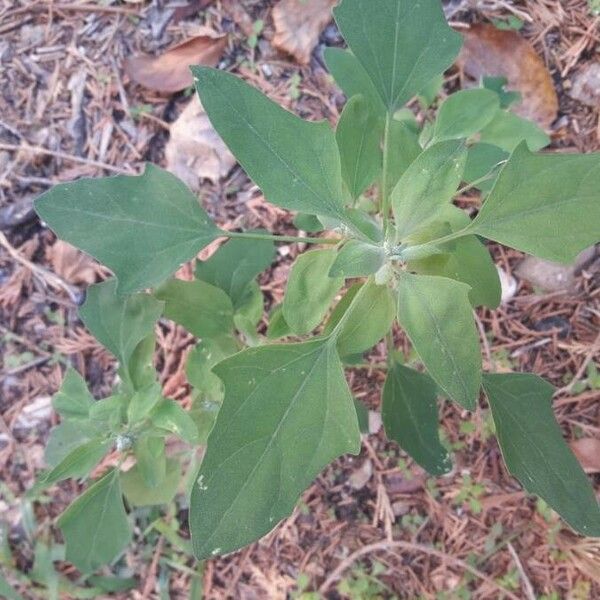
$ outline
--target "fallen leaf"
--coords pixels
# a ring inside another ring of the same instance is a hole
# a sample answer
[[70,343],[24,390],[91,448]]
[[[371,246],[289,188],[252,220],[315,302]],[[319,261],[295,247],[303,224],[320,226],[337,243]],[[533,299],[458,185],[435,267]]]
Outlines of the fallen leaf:
[[212,126],[198,98],[194,95],[192,99],[175,122],[171,125],[170,138],[165,148],[166,168],[181,179],[194,191],[199,191],[201,179],[208,179],[214,182],[227,175],[236,162],[234,157]]
[[274,47],[291,55],[301,64],[309,64],[310,56],[322,30],[332,18],[331,9],[339,0],[281,0],[273,9],[273,19],[275,30],[275,34],[272,41]]
[[171,48],[161,55],[157,56],[143,55],[135,56],[125,59],[124,66],[125,71],[132,80],[145,87],[159,92],[172,93],[185,89],[193,84],[193,79],[189,67],[195,65],[216,66],[227,44],[227,37],[223,34],[219,34],[207,28],[202,28],[202,34],[192,38],[183,43]]
[[591,63],[580,70],[574,78],[573,86],[569,94],[573,98],[583,103],[593,107],[598,107],[600,104],[600,63]]
[[588,473],[596,473],[600,472],[600,439],[592,438],[583,438],[570,443],[572,449],[583,468]]
[[463,33],[465,43],[457,61],[459,68],[470,78],[478,81],[484,76],[501,76],[507,78],[507,88],[520,93],[523,100],[514,106],[513,110],[522,117],[533,121],[544,128],[548,128],[557,117],[558,109],[558,100],[551,75],[543,62],[530,43],[513,30],[501,30],[489,24],[476,24]]
[[106,272],[104,268],[96,263],[89,257],[78,250],[73,246],[61,240],[57,240],[52,246],[47,247],[46,252],[46,257],[52,266],[52,270],[70,283],[77,284],[85,284],[89,285],[94,283],[98,275]]

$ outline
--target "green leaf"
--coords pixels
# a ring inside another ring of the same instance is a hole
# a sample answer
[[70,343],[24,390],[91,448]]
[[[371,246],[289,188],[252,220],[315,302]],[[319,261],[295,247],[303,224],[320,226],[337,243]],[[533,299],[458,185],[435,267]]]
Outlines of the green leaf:
[[167,459],[166,466],[166,475],[160,486],[149,487],[146,483],[137,464],[126,472],[121,472],[120,476],[122,488],[128,503],[134,506],[151,506],[167,504],[171,502],[177,492],[181,477],[181,465],[178,460],[171,459]]
[[98,179],[85,179],[57,185],[36,199],[35,208],[38,214],[60,238],[76,246],[109,267],[117,277],[119,294],[131,293],[160,283],[220,235],[220,230],[212,223],[192,192],[175,176],[148,163],[142,176],[120,176]]
[[60,390],[56,393],[52,399],[52,405],[54,409],[59,415],[65,419],[87,419],[90,407],[94,404],[94,398],[90,393],[86,383],[82,376],[72,367],[68,367],[65,374]]
[[477,143],[469,147],[463,178],[465,182],[472,183],[488,175],[493,175],[493,171],[496,171],[495,176],[491,176],[488,180],[478,183],[476,187],[482,191],[489,192],[492,188],[497,178],[498,168],[501,162],[506,160],[509,156],[507,152],[495,145],[483,143]]
[[383,233],[381,223],[373,216],[361,209],[351,207],[346,210],[346,224],[353,229],[354,232],[363,238],[363,240],[378,243],[383,241]]
[[127,423],[134,424],[146,418],[161,398],[161,387],[157,382],[145,388],[140,389],[135,392],[129,401],[127,408]]
[[431,81],[427,83],[425,87],[420,90],[418,97],[419,102],[423,110],[427,110],[433,104],[443,88],[444,80],[443,74],[438,74]]
[[484,88],[494,91],[499,97],[501,108],[506,109],[510,107],[513,104],[521,100],[521,93],[514,91],[507,91],[506,87],[508,82],[507,77],[483,77],[482,83]]
[[269,322],[266,334],[267,338],[271,340],[289,336],[292,332],[283,315],[283,305],[280,304],[273,307],[269,316]]
[[409,166],[392,191],[392,206],[397,227],[397,240],[401,241],[427,223],[435,220],[439,213],[447,208],[461,181],[466,160],[466,148],[463,141],[451,140],[434,145],[426,150]]
[[344,320],[336,334],[336,344],[340,355],[344,357],[361,353],[369,349],[385,336],[390,329],[394,318],[395,310],[395,305],[392,293],[389,287],[385,285],[376,285],[374,281],[370,280],[356,288],[351,288],[344,298],[338,303],[326,328],[327,333],[332,330],[332,326]]
[[342,248],[339,252],[329,272],[329,277],[342,277],[346,278],[367,276],[376,272],[382,267],[386,259],[385,251],[383,247],[357,240],[349,240]]
[[[409,268],[420,274],[440,276],[456,280],[465,283],[470,286],[469,297],[472,306],[479,306],[484,305],[494,309],[499,306],[501,299],[501,285],[497,269],[488,250],[474,234],[457,239],[449,244],[448,254],[441,254],[433,255],[423,259],[410,261]],[[449,205],[447,210],[440,217],[448,220],[452,231],[458,231],[469,224],[470,220],[467,214],[453,205]]]
[[118,474],[116,470],[111,470],[91,486],[68,507],[59,518],[58,523],[66,542],[66,560],[72,563],[83,573],[90,573],[117,557],[131,540],[131,527],[124,508]]
[[359,428],[361,434],[370,434],[369,423],[369,409],[360,401],[354,398],[354,406],[356,411]]
[[251,179],[260,187],[268,201],[284,208],[320,215],[339,216],[343,210],[344,202],[339,154],[333,132],[326,122],[307,122],[290,113],[236,76],[206,67],[191,67],[199,96],[213,126],[229,147]]
[[375,180],[381,170],[382,158],[380,146],[381,134],[379,124],[380,120],[371,108],[364,96],[360,95],[350,99],[344,108],[339,120],[336,132],[336,138],[341,158],[342,175],[353,199],[358,198]]
[[355,409],[335,347],[327,338],[299,344],[261,346],[243,351],[217,365],[215,372],[225,383],[225,400],[209,438],[207,451],[191,495],[190,524],[195,556],[201,559],[233,551],[265,534],[292,511],[299,495],[331,460],[346,452],[357,453],[361,444]]
[[78,419],[76,420],[67,420],[52,428],[45,449],[44,458],[47,465],[52,468],[57,466],[69,455],[71,451],[95,438],[101,432],[97,425],[88,421]]
[[113,278],[101,283],[90,286],[87,291],[85,303],[80,307],[79,312],[80,317],[88,329],[101,344],[117,357],[121,364],[127,365],[139,342],[154,332],[154,327],[163,310],[163,304],[148,294],[140,293],[129,296],[117,296],[117,281]]
[[528,492],[538,495],[560,515],[575,530],[582,535],[600,537],[600,509],[593,489],[587,477],[566,442],[552,412],[553,386],[534,374],[486,374],[483,378],[483,386],[489,401],[502,454],[510,473],[517,478]]
[[451,66],[459,52],[462,42],[461,36],[449,27],[444,16],[439,0],[424,0],[417,2],[410,0],[380,0],[375,10],[371,0],[343,0],[333,12],[336,22],[348,45],[371,79],[389,113],[401,106],[423,89],[435,77]]
[[298,229],[304,231],[308,233],[315,233],[320,232],[324,230],[324,226],[316,215],[312,215],[303,213],[299,213],[294,217],[293,222],[294,226]]
[[336,249],[322,249],[304,253],[297,258],[290,272],[286,292],[283,303],[283,314],[286,321],[294,333],[299,335],[308,334],[321,322],[333,300],[343,284],[343,277],[329,277],[329,272],[337,256]]
[[197,428],[193,420],[187,412],[176,402],[170,399],[163,399],[151,413],[151,419],[153,424],[157,427],[173,433],[189,444],[193,444],[197,441],[198,433]]
[[[385,116],[387,110],[385,105],[369,76],[357,58],[349,51],[338,48],[333,48],[329,47],[324,50],[324,57],[327,67],[333,76],[336,82],[348,99],[361,94],[367,101],[374,113],[381,117]],[[379,129],[383,132],[383,124]]]
[[112,431],[120,430],[120,426],[126,422],[126,413],[128,398],[126,395],[116,394],[98,401],[90,408],[90,420],[100,427],[107,427]]
[[421,154],[422,150],[418,140],[418,135],[411,127],[410,123],[394,119],[391,122],[389,147],[388,156],[388,185],[385,194],[390,194],[400,178],[419,155]]
[[196,278],[221,289],[230,296],[234,309],[238,309],[244,297],[247,287],[254,278],[271,265],[275,257],[275,248],[273,242],[266,240],[232,239],[220,247],[211,257],[204,261],[197,261],[195,272]]
[[133,390],[143,389],[148,387],[155,383],[157,376],[153,361],[156,342],[154,331],[152,333],[141,340],[136,347],[129,360],[125,376],[121,375],[122,379],[130,378]]
[[600,179],[600,153],[583,155],[563,154],[532,154],[523,142],[513,153],[498,177],[497,183],[475,219],[464,232],[476,234],[547,260],[566,263],[573,261],[580,252],[600,240],[600,205],[599,199]]
[[441,105],[437,114],[431,143],[454,139],[467,138],[482,130],[494,117],[500,108],[499,96],[492,91],[480,88],[459,91],[449,96]]
[[481,382],[481,359],[479,341],[468,296],[469,286],[446,278],[411,274],[403,272],[398,283],[398,319],[431,376],[450,398],[469,410],[475,408]]
[[135,441],[134,451],[139,472],[147,487],[151,488],[155,488],[163,484],[166,474],[166,466],[165,443],[164,437],[148,435],[142,435]]
[[422,467],[431,475],[440,476],[450,471],[452,466],[450,456],[440,441],[438,430],[439,422],[437,403],[437,386],[431,378],[424,374],[394,362],[388,372],[383,390],[382,418],[386,435],[390,439],[395,441]]
[[49,471],[43,474],[34,487],[35,493],[52,485],[60,481],[71,478],[78,478],[87,476],[90,472],[104,456],[112,444],[112,440],[108,440],[98,437],[79,445],[71,450],[67,456],[57,465]]
[[524,140],[531,151],[537,151],[549,145],[551,141],[547,134],[533,122],[522,118],[509,111],[498,111],[493,119],[481,132],[480,141],[485,143],[492,144],[501,148],[507,152],[512,152]]
[[242,296],[234,318],[237,326],[239,319],[242,319],[255,331],[263,315],[264,309],[264,297],[259,284],[253,280],[246,287]]
[[233,330],[233,307],[229,296],[221,289],[201,280],[187,281],[173,279],[159,287],[155,293],[157,299],[164,301],[164,316],[181,325],[192,334],[198,337],[213,337],[223,335]]

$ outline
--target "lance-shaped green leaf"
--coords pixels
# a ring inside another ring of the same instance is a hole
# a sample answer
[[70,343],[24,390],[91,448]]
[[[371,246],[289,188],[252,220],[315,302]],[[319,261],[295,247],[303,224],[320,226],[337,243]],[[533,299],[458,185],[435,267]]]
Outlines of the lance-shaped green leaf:
[[[463,282],[470,286],[469,298],[473,306],[479,306],[484,305],[494,309],[499,306],[501,299],[501,285],[497,269],[488,250],[475,235],[469,235],[455,240],[449,244],[448,253],[434,255],[418,260],[410,261],[409,268],[420,274],[441,276]],[[470,224],[470,219],[465,212],[453,205],[448,205],[447,209],[441,214],[439,218],[447,221],[452,231],[458,231]]]
[[118,296],[117,291],[117,281],[113,278],[101,283],[90,286],[87,291],[85,302],[79,310],[79,315],[86,326],[98,341],[119,359],[122,364],[126,366],[137,346],[142,340],[153,333],[155,324],[163,311],[163,303],[146,293],[140,293],[129,296]]
[[72,563],[84,574],[90,573],[113,560],[125,547],[131,539],[131,527],[124,508],[118,474],[117,470],[111,470],[97,481],[72,503],[59,518],[58,523],[66,542],[66,560]]
[[65,419],[87,419],[90,407],[94,404],[94,399],[88,389],[86,382],[76,370],[68,366],[61,387],[52,399],[52,405],[54,409],[59,415]]
[[563,262],[572,262],[581,251],[600,240],[600,153],[583,155],[561,154],[532,154],[523,142],[514,152],[500,174],[494,188],[474,221],[463,231],[476,234],[550,261]]
[[211,257],[204,261],[197,261],[195,272],[196,278],[221,289],[229,295],[235,309],[239,308],[248,285],[255,277],[271,265],[275,257],[275,248],[273,242],[265,240],[232,239],[221,246]]
[[309,333],[321,322],[333,300],[343,284],[343,277],[330,277],[329,273],[338,253],[333,249],[321,249],[304,253],[297,258],[290,272],[286,292],[283,303],[283,314],[286,322],[296,334],[301,335]]
[[[374,113],[380,117],[384,117],[387,109],[383,101],[369,76],[357,58],[349,51],[338,48],[334,48],[330,47],[325,49],[324,54],[325,63],[337,84],[342,90],[348,99],[361,94],[367,101]],[[379,128],[383,133],[383,123]]]
[[444,72],[454,61],[461,47],[462,38],[447,25],[439,0],[380,0],[375,8],[372,0],[343,0],[334,11],[334,16],[339,28],[352,51],[370,77],[389,113],[404,104],[424,88],[435,76]]
[[369,349],[385,336],[390,329],[394,318],[395,310],[394,298],[390,289],[387,285],[378,285],[371,279],[364,284],[354,284],[336,306],[324,331],[325,335],[334,334],[340,356],[345,357],[359,354]]
[[342,214],[344,203],[340,159],[334,133],[326,122],[307,122],[292,114],[234,75],[206,67],[192,67],[199,96],[213,126],[231,150],[248,175],[261,189],[269,202],[288,209],[313,214],[338,217]]
[[439,421],[437,403],[437,386],[431,377],[395,362],[388,371],[383,390],[382,417],[386,435],[389,439],[396,441],[419,465],[432,475],[438,476],[447,473],[452,467],[450,456],[439,440]]
[[484,181],[479,181],[476,186],[480,191],[488,192],[492,189],[500,169],[501,163],[509,157],[508,153],[497,146],[485,143],[476,143],[469,147],[467,159],[463,176],[464,181],[468,183],[472,183],[488,176]]
[[121,472],[120,475],[123,492],[129,503],[135,506],[152,506],[156,505],[167,504],[172,501],[177,491],[181,478],[181,465],[179,461],[172,459],[167,459],[166,464],[166,476],[159,486],[151,487],[147,485],[137,464],[126,472]]
[[382,160],[380,145],[381,134],[378,117],[370,107],[367,99],[363,95],[351,97],[340,116],[336,132],[336,138],[340,153],[343,179],[347,186],[353,199],[358,198],[375,180],[381,168]]
[[283,315],[283,304],[278,304],[273,307],[269,315],[269,321],[266,334],[268,339],[272,340],[288,336],[292,334],[292,332]]
[[424,151],[408,168],[399,180],[392,192],[392,204],[397,230],[397,240],[401,241],[427,223],[436,219],[440,212],[445,210],[455,193],[462,178],[467,152],[464,143],[458,140],[448,140],[435,145]]
[[491,122],[481,131],[480,140],[482,142],[495,145],[501,148],[507,152],[512,152],[524,140],[531,151],[538,151],[550,144],[551,141],[549,137],[541,128],[531,121],[522,118],[509,111],[501,111],[497,112]]
[[84,179],[55,186],[37,199],[35,207],[38,214],[60,238],[76,246],[109,267],[115,274],[119,283],[118,294],[125,294],[156,285],[168,277],[184,262],[191,259],[203,248],[220,236],[220,231],[211,221],[192,192],[175,176],[149,163],[141,176],[120,176],[98,179]]
[[201,559],[230,552],[261,537],[292,511],[299,495],[331,460],[346,452],[357,453],[360,446],[360,435],[354,406],[334,344],[326,338],[299,344],[262,346],[243,351],[217,365],[214,371],[225,383],[225,398],[208,442],[207,451],[191,495],[190,524],[195,557]]
[[329,277],[342,277],[346,278],[366,276],[370,275],[378,271],[384,264],[386,257],[385,251],[383,247],[378,245],[368,243],[357,240],[349,240],[339,252],[329,272]]
[[108,450],[112,442],[101,437],[97,437],[78,446],[73,450],[56,466],[42,475],[30,493],[36,493],[60,481],[70,478],[78,478],[86,476],[98,463],[104,456]]
[[453,280],[442,277],[409,274],[404,272],[399,279],[397,291],[398,297],[398,319],[431,376],[450,398],[469,410],[474,410],[481,382],[481,358],[479,341],[468,296],[469,286]]
[[390,138],[388,152],[388,183],[385,193],[390,194],[400,178],[419,155],[421,154],[422,150],[418,140],[418,133],[412,129],[410,123],[406,121],[393,119],[390,128]]
[[155,293],[156,298],[164,302],[164,316],[181,325],[192,334],[198,337],[213,337],[226,334],[233,329],[233,308],[231,299],[223,290],[201,280],[187,281],[173,279],[159,287]]
[[436,119],[433,132],[432,143],[453,139],[467,138],[482,130],[494,117],[500,108],[499,96],[495,92],[481,88],[477,89],[462,90],[450,95],[440,106]]
[[197,427],[193,420],[187,411],[182,408],[183,407],[172,399],[162,399],[152,412],[150,416],[152,423],[157,427],[173,433],[189,444],[194,444],[198,437],[198,432]]
[[538,495],[559,514],[576,531],[585,536],[600,536],[600,509],[593,489],[587,477],[566,442],[552,412],[553,385],[534,375],[513,373],[509,374],[486,374],[483,378],[483,386],[490,405],[498,439],[503,456],[510,473],[517,478],[528,492]]

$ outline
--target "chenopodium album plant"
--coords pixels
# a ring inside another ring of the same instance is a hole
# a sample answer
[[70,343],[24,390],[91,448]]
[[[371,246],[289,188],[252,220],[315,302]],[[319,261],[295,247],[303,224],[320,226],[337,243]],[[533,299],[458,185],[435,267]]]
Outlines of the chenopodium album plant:
[[[46,456],[49,467],[37,485],[44,487],[66,478],[86,476],[110,448],[136,459],[132,470],[110,469],[69,506],[58,522],[67,543],[67,558],[86,573],[117,557],[132,535],[123,497],[129,506],[160,504],[172,500],[186,466],[191,478],[189,519],[195,556],[200,559],[231,552],[261,537],[292,511],[300,494],[329,462],[345,453],[359,453],[359,418],[343,372],[383,338],[387,340],[387,377],[381,395],[384,432],[428,472],[438,476],[451,470],[451,459],[439,438],[437,400],[446,397],[468,411],[475,410],[481,389],[487,398],[506,466],[528,492],[541,496],[577,533],[600,536],[600,511],[592,486],[571,452],[552,413],[552,386],[532,373],[483,373],[473,308],[499,306],[501,291],[498,274],[484,241],[491,240],[551,261],[568,262],[600,238],[600,155],[537,153],[550,142],[545,133],[509,110],[514,98],[497,79],[484,80],[479,88],[455,92],[440,104],[436,118],[420,128],[405,103],[439,88],[442,73],[455,61],[462,39],[446,23],[438,0],[343,0],[333,13],[350,50],[329,49],[325,57],[331,73],[348,98],[334,134],[327,122],[304,122],[232,74],[204,67],[192,67],[198,93],[211,122],[269,202],[298,213],[295,223],[304,232],[332,231],[327,237],[279,236],[262,231],[230,232],[214,225],[191,192],[171,174],[149,164],[143,174],[60,184],[40,197],[35,206],[41,218],[60,236],[108,266],[116,277],[90,288],[80,314],[85,325],[119,361],[119,382],[112,396],[95,402],[77,372],[70,370],[53,404],[63,421],[52,432]],[[161,316],[181,325],[200,339],[187,362],[187,376],[194,390],[191,411],[163,396],[152,364],[155,324]],[[317,248],[301,254],[291,269],[284,301],[271,310],[266,336],[256,331],[263,312],[263,297],[255,278],[273,262],[275,242],[317,244]],[[229,238],[209,260],[196,262],[194,282],[170,279],[179,266],[218,238]],[[174,434],[192,447],[207,442],[201,466],[165,452],[165,437]],[[391,331],[395,321],[409,337],[423,371],[408,367],[395,349]],[[480,189],[483,203],[474,219],[452,202],[467,187]]]

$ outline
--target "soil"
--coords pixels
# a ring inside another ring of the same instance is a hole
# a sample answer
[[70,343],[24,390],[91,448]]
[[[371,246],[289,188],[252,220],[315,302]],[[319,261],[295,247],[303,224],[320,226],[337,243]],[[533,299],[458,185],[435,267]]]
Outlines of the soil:
[[[55,183],[80,177],[139,172],[145,160],[162,164],[170,126],[190,100],[187,92],[159,95],[128,80],[122,67],[124,58],[138,52],[159,53],[194,34],[200,24],[230,35],[220,66],[238,73],[280,103],[306,118],[336,120],[344,99],[327,74],[322,57],[324,47],[343,44],[334,24],[325,27],[306,66],[273,49],[272,3],[266,0],[161,2],[128,1],[95,3],[0,0],[0,448],[0,564],[4,574],[27,599],[49,598],[34,569],[35,540],[62,542],[53,521],[76,495],[79,485],[70,481],[52,489],[42,502],[31,503],[24,495],[43,465],[43,449],[50,427],[58,422],[49,405],[68,363],[84,374],[96,398],[108,392],[114,382],[115,364],[78,321],[77,310],[86,286],[107,276],[107,270],[54,238],[31,210],[32,199]],[[502,598],[505,589],[518,598],[600,598],[600,541],[576,537],[545,506],[524,494],[503,466],[485,403],[472,416],[448,403],[443,406],[442,424],[454,455],[455,469],[445,478],[431,479],[379,431],[364,437],[361,455],[341,458],[323,472],[303,496],[292,516],[264,539],[246,549],[199,566],[148,524],[161,517],[187,537],[185,501],[167,513],[139,512],[134,542],[111,574],[139,578],[135,589],[105,596],[119,598],[191,598],[201,588],[206,599],[362,598]],[[517,277],[516,291],[497,311],[481,310],[478,315],[485,342],[485,368],[536,372],[561,388],[553,407],[568,439],[600,438],[600,391],[586,384],[586,366],[600,362],[600,262],[597,256],[578,271],[568,292],[541,293]],[[600,58],[600,17],[593,15],[587,0],[462,0],[445,3],[454,26],[515,16],[523,21],[522,35],[531,41],[551,73],[559,98],[559,115],[552,127],[553,147],[565,152],[600,150],[600,108],[581,103],[568,96],[575,76]],[[259,227],[282,234],[295,232],[290,214],[268,204],[238,167],[224,179],[203,185],[198,197],[218,223],[227,227]],[[168,395],[186,404],[189,392],[182,370],[193,338],[167,321],[159,323],[157,364]],[[277,262],[260,280],[269,305],[281,300],[290,263],[301,248],[280,246]],[[383,374],[375,367],[348,371],[353,394],[374,410],[378,407]],[[495,244],[491,250],[509,280],[524,256]],[[78,575],[67,563],[57,561],[55,570],[75,583]],[[255,21],[265,21],[255,48],[247,43]],[[590,467],[596,490],[600,492],[599,458]],[[368,356],[373,365],[382,361],[384,349],[379,346]],[[396,331],[397,347],[409,352],[408,341]],[[467,194],[463,205],[477,207],[478,197]],[[447,86],[456,86],[457,73],[449,72]],[[100,468],[114,463],[117,456],[109,456]],[[322,596],[300,595],[319,590]]]

